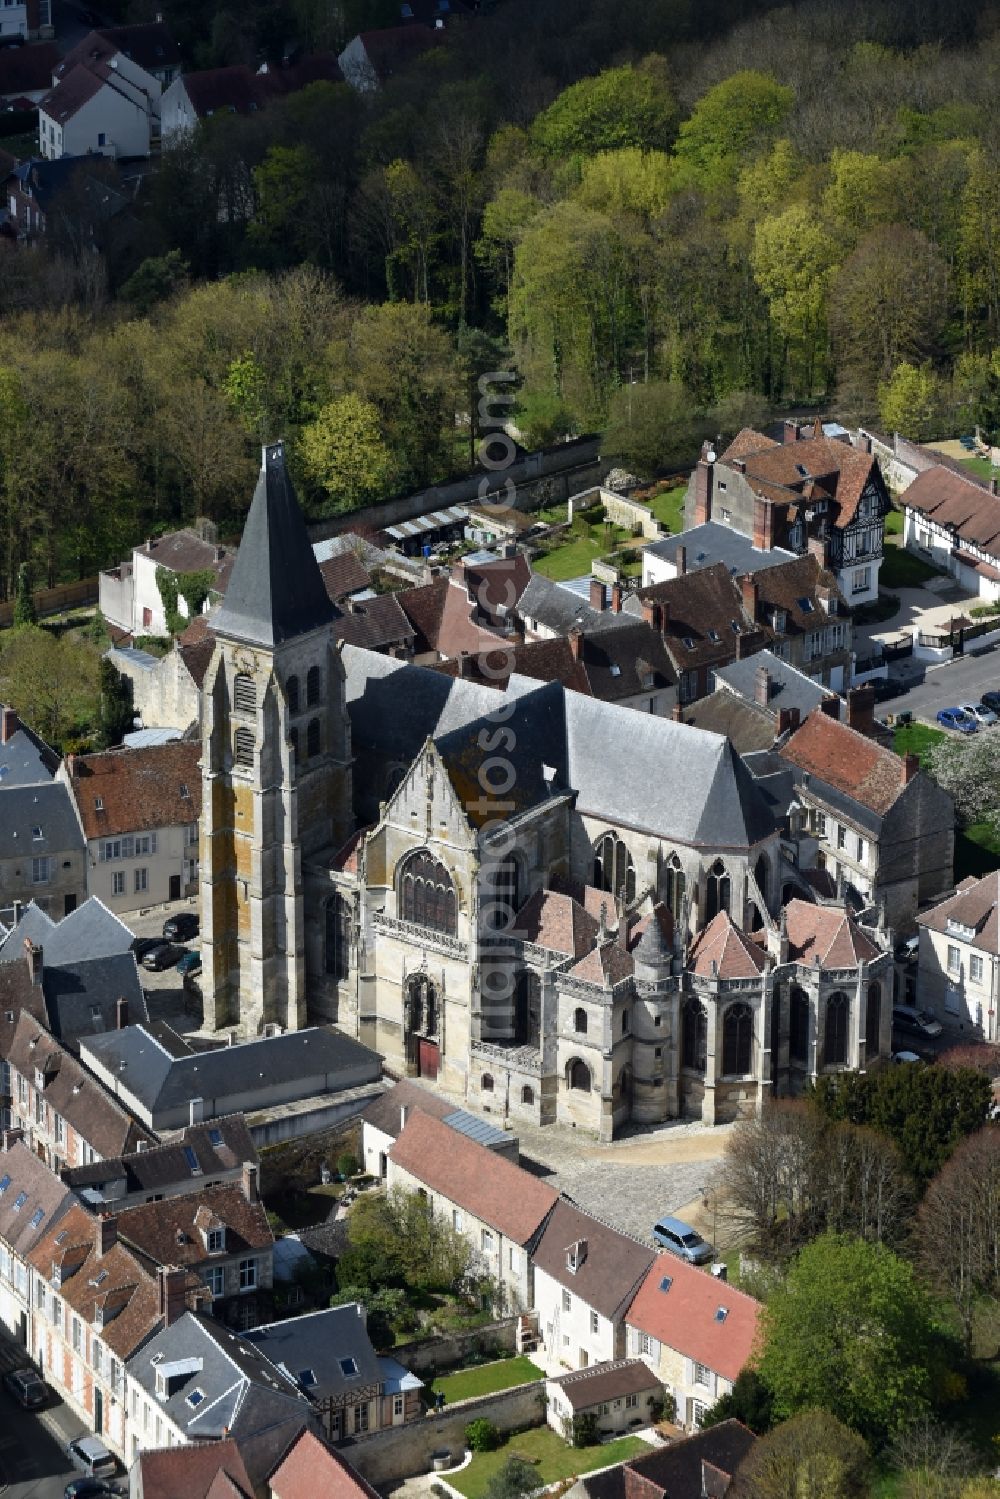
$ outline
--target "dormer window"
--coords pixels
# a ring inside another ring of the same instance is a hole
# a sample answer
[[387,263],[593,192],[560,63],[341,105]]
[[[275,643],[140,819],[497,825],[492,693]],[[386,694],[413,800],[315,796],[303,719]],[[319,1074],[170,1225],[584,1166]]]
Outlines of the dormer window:
[[222,1228],[209,1230],[206,1236],[207,1242],[207,1248],[209,1253],[220,1253],[224,1251],[225,1245],[225,1230]]
[[32,835],[33,841],[42,841],[44,836],[41,826],[35,825],[32,829]]
[[44,1090],[46,1081],[44,1073],[42,1069],[36,1068],[34,1072],[34,1081],[36,1090],[40,1091]]
[[948,917],[946,924],[946,929],[949,934],[958,936],[971,941],[975,935],[975,928],[969,926],[956,920],[952,917]]

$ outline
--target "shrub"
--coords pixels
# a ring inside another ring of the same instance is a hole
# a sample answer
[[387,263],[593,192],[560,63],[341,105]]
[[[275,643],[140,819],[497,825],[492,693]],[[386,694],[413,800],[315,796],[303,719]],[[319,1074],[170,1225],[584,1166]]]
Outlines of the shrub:
[[571,1440],[573,1446],[578,1448],[596,1445],[599,1439],[598,1418],[594,1413],[590,1412],[573,1418]]
[[487,1452],[495,1450],[500,1446],[500,1434],[495,1424],[485,1418],[479,1418],[467,1424],[464,1432],[466,1443],[473,1452]]
[[336,1166],[338,1172],[345,1180],[356,1175],[358,1168],[358,1161],[354,1154],[350,1152],[345,1152],[337,1157]]

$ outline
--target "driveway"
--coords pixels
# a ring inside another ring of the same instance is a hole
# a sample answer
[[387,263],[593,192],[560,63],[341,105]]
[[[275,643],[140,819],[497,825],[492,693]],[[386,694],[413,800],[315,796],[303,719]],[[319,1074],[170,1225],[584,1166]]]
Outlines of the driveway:
[[950,578],[943,576],[919,587],[893,589],[892,593],[899,599],[899,609],[888,620],[875,624],[856,628],[854,632],[855,647],[859,656],[868,655],[866,647],[875,642],[893,642],[903,633],[910,635],[915,625],[925,629],[941,626],[953,617],[967,613],[969,608],[981,602],[977,595],[970,595]]

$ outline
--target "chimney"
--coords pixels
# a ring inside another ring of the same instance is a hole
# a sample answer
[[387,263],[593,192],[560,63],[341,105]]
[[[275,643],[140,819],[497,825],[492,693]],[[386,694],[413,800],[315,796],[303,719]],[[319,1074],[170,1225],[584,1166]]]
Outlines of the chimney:
[[622,604],[622,595],[623,593],[621,583],[616,581],[611,588],[611,609],[613,613],[618,614],[621,612]]
[[819,711],[835,720],[840,720],[840,712],[841,698],[836,694],[829,694],[822,699],[819,705]]
[[121,996],[116,1001],[116,1029],[121,1030],[127,1027],[129,1023],[129,1002],[127,997]]
[[770,701],[771,689],[771,678],[766,666],[761,665],[756,668],[755,679],[755,701],[759,706],[767,707]]
[[242,1164],[242,1192],[248,1203],[255,1204],[260,1202],[258,1168],[256,1163],[245,1160]]
[[683,709],[680,702],[676,702],[673,707],[672,712],[672,719],[676,722],[683,722]]
[[676,576],[680,577],[686,575],[686,546],[680,545],[675,549],[674,560],[676,571]]
[[405,1128],[408,1118],[411,1106],[404,1104],[400,1106],[400,1132]]
[[660,609],[658,604],[655,600],[649,599],[643,599],[641,603],[642,615],[643,621],[655,630],[659,631],[660,627]]
[[471,675],[470,671],[472,656],[470,652],[461,650],[456,658],[457,674],[459,678],[467,679]]
[[603,612],[605,608],[605,588],[603,582],[598,578],[591,576],[589,584],[589,603],[591,608],[598,612]]
[[569,632],[568,637],[568,641],[572,657],[575,662],[581,660],[583,640],[584,639],[583,632],[578,626],[574,626]]
[[752,543],[755,549],[763,551],[770,551],[773,547],[773,509],[772,502],[754,494],[753,531]]
[[788,733],[794,732],[799,726],[800,720],[800,711],[798,707],[780,708],[778,713],[777,736],[780,737]]
[[0,711],[0,743],[7,744],[17,731],[19,727],[19,720],[16,711],[10,706],[4,705]]
[[98,1219],[99,1243],[99,1254],[103,1256],[110,1252],[117,1242],[118,1236],[118,1220],[115,1214],[105,1214]]
[[70,754],[65,757],[66,766],[68,774],[71,780],[75,778],[76,774],[76,755]]
[[713,476],[714,472],[714,450],[708,441],[703,444],[700,458],[696,467],[694,479],[694,504],[693,525],[697,526],[707,523],[711,517]]
[[815,557],[821,567],[826,569],[828,561],[828,542],[825,535],[809,535],[807,542],[807,552],[809,556]]
[[786,418],[783,423],[782,440],[784,444],[793,443],[799,441],[799,428],[797,420],[792,418]]
[[740,661],[751,655],[755,654],[755,650],[753,642],[753,637],[747,633],[742,633],[736,636],[736,660]]
[[901,775],[901,783],[905,786],[915,777],[920,768],[920,761],[918,756],[910,752],[906,752],[902,758]]
[[43,950],[41,946],[32,944],[30,938],[25,938],[24,945],[27,963],[32,985],[37,987],[41,983],[43,968]]
[[752,576],[747,575],[740,578],[740,583],[743,606],[745,611],[753,623],[757,622],[758,591],[758,584]]
[[875,691],[871,683],[849,689],[847,700],[847,722],[849,727],[869,736],[874,732],[875,714]]
[[183,1269],[163,1265],[158,1271],[158,1285],[159,1315],[165,1328],[176,1322],[186,1309],[185,1290],[186,1275]]

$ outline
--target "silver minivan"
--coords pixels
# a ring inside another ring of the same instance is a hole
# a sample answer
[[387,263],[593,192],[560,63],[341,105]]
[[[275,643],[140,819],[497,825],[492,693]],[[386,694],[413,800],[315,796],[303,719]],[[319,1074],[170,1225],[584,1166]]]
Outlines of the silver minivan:
[[82,1436],[69,1442],[66,1449],[68,1457],[73,1466],[86,1475],[104,1479],[112,1477],[117,1473],[117,1462],[113,1455],[98,1438],[91,1436]]

